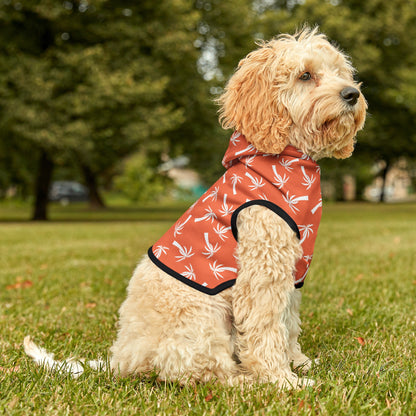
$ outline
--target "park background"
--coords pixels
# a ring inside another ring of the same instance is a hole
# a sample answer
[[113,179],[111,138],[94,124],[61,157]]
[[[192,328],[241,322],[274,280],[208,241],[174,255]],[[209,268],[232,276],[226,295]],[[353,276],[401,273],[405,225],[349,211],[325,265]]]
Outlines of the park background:
[[[226,0],[140,0],[130,1],[0,0],[0,413],[26,415],[192,414],[233,415],[263,414],[384,415],[412,415],[416,413],[416,318],[416,219],[415,186],[416,146],[416,0]],[[308,374],[318,382],[314,388],[283,393],[270,384],[245,389],[224,387],[213,384],[180,387],[174,383],[159,383],[156,377],[115,380],[110,373],[87,370],[79,379],[38,369],[22,352],[22,339],[27,335],[62,359],[72,355],[89,358],[104,357],[116,335],[117,310],[123,300],[130,275],[138,260],[198,195],[222,172],[221,160],[231,133],[219,128],[215,100],[239,62],[255,45],[255,41],[294,31],[306,23],[319,26],[329,39],[350,55],[369,106],[369,115],[352,157],[344,161],[321,161],[325,200],[314,260],[303,291],[301,344],[306,353],[322,362]],[[51,184],[62,181],[74,181],[88,188],[87,202],[49,201]]]
[[222,172],[221,160],[231,133],[218,127],[216,99],[240,60],[255,47],[255,41],[271,38],[282,32],[293,33],[304,24],[317,25],[333,42],[350,55],[369,106],[369,114],[364,131],[359,134],[354,157],[346,161],[322,161],[324,198],[335,200],[369,199],[374,200],[407,200],[415,192],[416,172],[416,6],[413,0],[393,0],[344,1],[338,0],[279,1],[269,0],[192,1],[186,0],[142,1],[29,1],[2,0],[0,7],[0,199],[8,201],[24,201],[32,208],[29,217],[40,220],[48,218],[48,195],[53,181],[70,180],[80,182],[88,189],[90,207],[103,208],[116,195],[134,203],[162,200],[167,197],[194,198]]

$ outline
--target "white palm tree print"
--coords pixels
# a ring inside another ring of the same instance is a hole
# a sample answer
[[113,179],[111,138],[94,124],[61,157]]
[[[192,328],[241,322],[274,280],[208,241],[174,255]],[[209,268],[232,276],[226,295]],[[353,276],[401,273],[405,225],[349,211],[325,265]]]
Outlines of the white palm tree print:
[[211,258],[216,252],[220,250],[221,246],[220,247],[218,243],[215,244],[215,246],[209,242],[209,235],[206,231],[206,233],[204,233],[205,245],[205,247],[204,247],[206,251],[202,253],[204,255],[208,257],[206,258]]
[[299,158],[294,159],[292,160],[288,160],[284,158],[283,157],[281,161],[279,161],[280,165],[284,167],[284,168],[290,172],[293,171],[293,167],[291,165],[294,163],[299,161]]
[[236,195],[236,185],[241,182],[243,178],[234,173],[231,177],[231,181],[233,188],[233,194]]
[[192,264],[188,265],[190,266],[185,266],[186,271],[182,272],[182,275],[190,280],[196,280],[196,276],[194,271],[193,268]]
[[192,216],[193,215],[189,215],[187,219],[183,222],[179,222],[179,221],[175,224],[174,231],[174,236],[176,239],[177,235],[181,235],[184,227],[187,222],[189,221]]
[[309,269],[310,264],[308,262],[306,270],[302,277],[296,280],[295,281],[294,283],[296,284],[303,281],[307,274]]
[[314,214],[315,214],[316,211],[321,207],[322,207],[322,199],[320,199],[318,203],[315,207],[312,208],[311,213]]
[[244,163],[246,168],[251,167],[256,157],[256,155],[251,155],[253,156],[248,156],[245,158],[244,159],[243,163]]
[[257,152],[254,146],[250,144],[249,146],[248,146],[244,149],[235,153],[235,156],[238,156],[251,151],[255,150]]
[[287,196],[283,195],[283,197],[286,202],[294,213],[301,211],[295,206],[301,201],[306,201],[309,199],[308,196],[304,196],[296,197],[296,195],[295,195],[290,196],[288,191],[286,194],[286,195]]
[[223,273],[226,271],[230,271],[236,273],[238,269],[230,267],[226,267],[221,264],[217,264],[217,262],[215,259],[214,263],[210,263],[209,266],[214,275],[217,280],[219,279],[223,279],[222,273]]
[[216,218],[217,220],[217,216],[211,207],[210,206],[204,210],[207,211],[203,217],[195,218],[194,222],[207,221],[211,220],[211,224]]
[[316,179],[316,177],[312,175],[310,176],[308,176],[305,170],[304,166],[301,166],[301,170],[303,174],[303,178],[304,182],[302,182],[302,185],[306,186],[306,189],[309,190]]
[[157,259],[158,258],[163,254],[166,255],[169,248],[165,246],[159,245],[157,246],[156,246],[154,250],[154,253]]
[[216,201],[218,197],[219,187],[216,187],[201,201],[204,202],[209,198],[211,198],[212,201]]
[[216,224],[218,225],[214,228],[214,231],[219,237],[222,241],[225,241],[228,237],[227,232],[231,230],[231,227],[220,226],[222,225],[218,224]]
[[233,206],[234,205],[229,206],[226,201],[227,197],[227,194],[225,194],[223,199],[223,203],[221,209],[218,211],[221,213],[223,217],[229,215],[234,211]]
[[283,177],[279,174],[277,172],[276,166],[274,165],[272,165],[272,169],[274,174],[274,180],[277,182],[273,182],[274,185],[278,187],[278,189],[282,189],[283,186],[287,183],[290,178],[284,173]]
[[226,178],[227,172],[227,171],[223,174],[222,179],[222,183],[225,184],[227,180]]
[[245,175],[246,176],[251,180],[252,184],[250,185],[249,186],[252,191],[253,191],[262,187],[265,186],[265,182],[264,182],[262,177],[258,178],[253,177],[250,173],[246,172]]
[[189,207],[188,212],[191,212],[197,203],[199,201],[197,200]]
[[300,240],[300,244],[302,244],[305,240],[305,239],[309,237],[310,234],[313,234],[313,224],[309,224],[307,225],[299,225],[298,227],[300,232],[302,232],[302,239]]
[[235,132],[231,137],[230,142],[235,146],[237,146],[235,145],[241,141],[238,139],[241,135],[241,133],[237,132]]
[[176,261],[179,262],[184,260],[187,258],[192,257],[195,253],[192,252],[192,247],[186,248],[188,247],[182,246],[176,241],[175,240],[172,244],[176,247],[177,247],[179,251],[179,255],[175,256],[175,258],[179,260]]

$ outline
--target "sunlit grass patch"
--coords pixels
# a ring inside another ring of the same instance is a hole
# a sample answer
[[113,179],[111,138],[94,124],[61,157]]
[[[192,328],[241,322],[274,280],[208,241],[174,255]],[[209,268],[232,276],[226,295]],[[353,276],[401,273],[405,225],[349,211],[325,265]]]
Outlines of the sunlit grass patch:
[[307,375],[317,381],[314,387],[299,391],[283,392],[272,385],[261,385],[243,389],[224,387],[213,384],[180,387],[175,383],[157,383],[156,377],[117,379],[107,371],[97,372],[88,369],[77,380],[63,374],[52,374],[36,366],[23,353],[22,342],[25,335],[31,334],[41,346],[56,353],[57,360],[67,358],[71,355],[92,359],[105,356],[116,334],[117,311],[124,298],[127,282],[137,262],[150,246],[172,223],[183,207],[129,212],[129,221],[88,221],[78,212],[79,221],[74,221],[74,212],[61,211],[62,221],[43,224],[16,222],[0,224],[0,414],[68,414],[115,415],[146,414],[245,415],[249,414],[408,415],[416,414],[416,374],[414,361],[416,356],[416,205],[373,205],[359,204],[354,205],[325,205],[313,263],[304,287],[302,308],[303,332],[300,340],[306,354],[322,362]]

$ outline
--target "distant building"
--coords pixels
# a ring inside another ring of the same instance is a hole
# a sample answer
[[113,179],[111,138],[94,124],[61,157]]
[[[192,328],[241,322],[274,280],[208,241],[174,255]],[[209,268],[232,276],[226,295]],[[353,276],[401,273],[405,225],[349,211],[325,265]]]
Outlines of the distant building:
[[[405,159],[401,159],[390,168],[387,174],[385,188],[385,200],[391,202],[411,200],[413,191],[412,186],[411,172]],[[371,201],[378,201],[382,191],[383,183],[383,179],[381,175],[378,175],[374,180],[372,184],[367,187],[364,192],[364,198]],[[375,166],[375,172],[380,172],[383,168],[383,162],[379,162],[381,163]]]
[[207,188],[203,186],[202,182],[198,173],[194,170],[187,167],[189,163],[189,158],[185,156],[180,156],[173,159],[169,159],[160,165],[159,171],[166,173],[168,177],[172,179],[179,190],[177,197],[182,198],[183,196],[180,191],[183,189],[185,196],[187,192],[190,198],[196,198],[201,196],[205,192]]

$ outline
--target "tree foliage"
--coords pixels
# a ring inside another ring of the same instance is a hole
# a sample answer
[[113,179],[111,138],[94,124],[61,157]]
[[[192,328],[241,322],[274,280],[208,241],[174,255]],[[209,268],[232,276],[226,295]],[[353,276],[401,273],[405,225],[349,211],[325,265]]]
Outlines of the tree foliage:
[[[37,2],[3,4],[0,10],[0,39],[3,46],[3,56],[0,72],[0,94],[2,141],[25,142],[55,163],[74,162],[94,176],[102,175],[110,171],[120,159],[142,146],[159,153],[164,150],[167,132],[184,122],[185,109],[167,99],[172,68],[164,62],[165,56],[161,51],[164,47],[173,56],[182,57],[194,49],[192,45],[195,36],[196,15],[191,13],[192,3],[185,0],[154,8],[151,2],[120,1],[116,2],[101,1],[90,7],[87,2],[64,2],[57,5],[46,0]],[[172,42],[180,42],[174,49]]]
[[46,157],[56,164],[76,164],[86,179],[111,175],[117,163],[132,152],[145,152],[155,164],[162,152],[174,155],[185,152],[190,155],[194,166],[207,173],[213,161],[218,166],[218,151],[223,151],[226,142],[222,143],[223,134],[219,134],[211,87],[217,82],[206,82],[208,72],[201,57],[205,54],[216,58],[222,69],[221,73],[228,74],[241,44],[249,39],[250,27],[248,20],[249,3],[235,0],[228,2],[213,1],[165,0],[156,3],[150,0],[135,1],[131,0],[100,1],[70,0],[57,3],[49,0],[17,2],[11,0],[0,5],[0,41],[4,45],[0,67],[0,105],[4,110],[0,120],[3,144],[11,140],[29,143],[44,161]]
[[144,155],[139,153],[136,153],[124,161],[123,173],[120,175],[115,177],[114,184],[116,189],[126,196],[130,201],[137,202],[157,201],[166,193],[166,189],[170,182],[169,178],[165,175],[160,174],[150,162],[149,164],[149,158]]
[[[259,18],[259,28],[266,38],[280,31],[293,32],[303,24],[316,25],[333,41],[350,55],[358,72],[357,79],[362,82],[362,89],[369,105],[369,114],[364,131],[359,134],[357,148],[354,157],[367,164],[377,160],[385,160],[387,169],[396,160],[401,157],[416,158],[416,120],[414,116],[416,109],[416,78],[414,70],[416,66],[416,51],[414,44],[416,37],[416,2],[412,0],[365,0],[340,0],[332,1],[308,0],[304,2],[282,1],[267,2],[267,6]],[[358,171],[354,167],[356,161],[347,161],[342,164],[348,169]],[[329,168],[332,162],[324,162]]]
[[[360,134],[355,158],[363,163],[384,159],[388,165],[401,156],[416,158],[416,77],[414,69],[416,65],[416,4],[414,0],[302,0],[164,0],[157,2],[150,0],[67,0],[60,2],[49,0],[8,0],[0,3],[0,187],[4,190],[12,184],[20,186],[21,194],[40,194],[40,189],[29,190],[37,183],[51,180],[54,166],[64,166],[77,172],[94,189],[105,178],[111,178],[121,160],[137,152],[146,158],[151,170],[159,163],[161,153],[173,156],[184,153],[190,156],[191,163],[208,181],[222,169],[219,161],[226,147],[228,132],[223,132],[218,125],[214,100],[239,61],[254,45],[255,39],[272,37],[281,32],[293,32],[304,24],[316,25],[351,56],[369,104],[369,116],[365,130]],[[345,170],[357,170],[356,163],[345,161]]]

